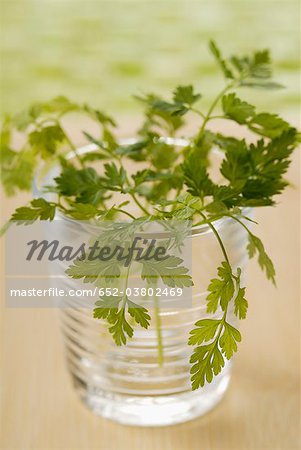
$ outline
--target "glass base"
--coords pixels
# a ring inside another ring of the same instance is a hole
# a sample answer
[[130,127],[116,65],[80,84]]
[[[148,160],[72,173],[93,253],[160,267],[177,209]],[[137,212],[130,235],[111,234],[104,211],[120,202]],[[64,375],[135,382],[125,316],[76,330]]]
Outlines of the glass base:
[[164,426],[171,425],[188,421],[203,415],[211,410],[222,398],[229,384],[230,378],[230,370],[224,370],[212,383],[198,390],[171,395],[151,396],[134,396],[119,394],[92,389],[87,386],[83,386],[82,382],[74,379],[75,387],[81,399],[95,414],[122,424],[136,426]]

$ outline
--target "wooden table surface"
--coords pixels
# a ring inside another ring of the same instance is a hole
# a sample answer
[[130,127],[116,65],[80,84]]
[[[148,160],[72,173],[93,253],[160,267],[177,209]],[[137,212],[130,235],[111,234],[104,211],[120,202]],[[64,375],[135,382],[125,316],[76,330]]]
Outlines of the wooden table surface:
[[[258,450],[269,449],[294,450],[300,448],[299,434],[300,430],[300,367],[299,260],[299,159],[296,151],[288,177],[294,184],[281,198],[281,203],[275,208],[257,209],[256,216],[260,223],[256,234],[262,237],[267,249],[275,263],[277,271],[277,290],[267,281],[254,261],[249,265],[248,286],[249,311],[247,320],[242,323],[243,340],[235,361],[232,381],[223,401],[208,415],[184,424],[163,428],[143,428],[122,426],[95,416],[80,402],[74,393],[65,367],[56,311],[49,309],[12,309],[1,307],[1,387],[2,391],[1,448],[5,450],[70,450],[74,449],[93,450]],[[6,213],[22,202],[20,198],[2,202]]]

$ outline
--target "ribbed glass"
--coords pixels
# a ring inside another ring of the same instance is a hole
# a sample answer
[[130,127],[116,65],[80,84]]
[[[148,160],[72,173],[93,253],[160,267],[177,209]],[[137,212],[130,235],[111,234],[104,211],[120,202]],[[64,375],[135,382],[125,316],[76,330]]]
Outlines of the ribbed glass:
[[[151,310],[152,321],[149,329],[135,328],[134,337],[123,347],[117,347],[107,329],[107,323],[92,317],[92,309],[87,308],[87,299],[68,298],[62,306],[60,313],[66,357],[75,388],[81,398],[95,413],[122,423],[137,425],[165,425],[185,421],[203,414],[212,408],[222,397],[229,383],[231,364],[227,363],[220,375],[215,378],[212,383],[195,391],[191,391],[189,358],[193,349],[187,345],[189,333],[196,321],[205,318],[221,317],[221,311],[209,316],[206,312],[206,288],[210,279],[216,275],[216,269],[222,258],[215,236],[208,227],[202,227],[197,234],[192,235],[193,278],[195,283],[192,304],[189,309],[166,310],[162,308],[160,315],[163,355],[163,362],[159,364],[157,327]],[[239,225],[228,219],[218,224],[219,232],[222,236],[233,265],[244,268],[245,233]],[[60,287],[72,288],[72,280],[66,279]],[[229,310],[228,318],[229,322],[235,322],[233,311]],[[70,225],[67,221],[65,225],[68,229]]]
[[[221,317],[221,311],[208,315],[206,311],[206,290],[211,279],[217,275],[217,268],[223,260],[223,256],[214,233],[206,224],[192,231],[191,237],[192,253],[192,275],[194,283],[191,306],[187,308],[171,309],[162,308],[159,317],[161,323],[162,355],[158,356],[158,330],[153,311],[149,311],[152,317],[151,326],[146,330],[135,326],[134,337],[123,347],[116,346],[109,332],[107,323],[93,317],[93,305],[87,307],[89,300],[65,297],[59,310],[66,358],[75,389],[85,404],[97,414],[124,424],[147,426],[161,426],[183,422],[204,414],[215,406],[222,398],[228,386],[231,373],[231,363],[227,362],[221,373],[210,383],[195,391],[191,390],[189,361],[193,348],[187,345],[189,334],[197,320],[208,318]],[[223,240],[233,267],[242,267],[243,273],[246,262],[246,251],[247,238],[245,230],[230,218],[226,218],[214,223]],[[62,219],[59,230],[66,236],[74,231],[79,232],[80,223]],[[73,279],[61,278],[61,288],[72,288]],[[237,325],[234,313],[229,309],[227,320]],[[85,152],[95,149],[90,146],[80,150]]]

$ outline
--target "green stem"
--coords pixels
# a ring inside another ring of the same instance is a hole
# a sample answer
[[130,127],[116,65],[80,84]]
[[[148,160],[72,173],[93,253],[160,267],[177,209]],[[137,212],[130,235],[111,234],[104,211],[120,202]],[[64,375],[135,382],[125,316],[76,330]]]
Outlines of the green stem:
[[78,149],[77,148],[71,140],[64,129],[59,121],[60,120],[55,119],[55,123],[60,127],[64,134],[66,140],[70,147],[74,153],[76,158],[80,165],[84,170],[85,166],[85,165],[80,156],[78,153]]
[[203,213],[200,210],[199,213],[203,218],[203,219],[207,221],[208,225],[212,230],[216,237],[218,241],[225,259],[229,265],[230,266],[231,266],[230,263],[226,250],[222,241],[216,229]]
[[120,208],[115,208],[115,210],[124,214],[131,218],[131,219],[136,220],[135,216],[134,216],[128,212]]
[[214,339],[214,345],[210,351],[208,358],[210,359],[215,348],[218,343],[219,340],[224,326],[225,321],[226,323],[226,319],[227,313],[228,305],[227,305],[224,311],[224,313],[221,319],[220,318],[219,330],[215,338]]
[[75,156],[81,167],[82,168],[84,169],[85,167],[85,165],[80,156],[78,153],[78,149],[76,147],[64,131],[65,137],[65,138],[70,146],[74,152]]
[[147,215],[151,215],[144,207],[139,201],[136,197],[134,193],[130,193],[130,195],[139,208]]
[[161,368],[163,366],[164,358],[163,342],[162,333],[162,329],[160,312],[160,308],[158,300],[156,295],[154,291],[153,301],[154,305],[154,314],[156,330],[157,341],[158,351],[158,364]]
[[[196,227],[200,225],[211,223],[217,220],[219,220],[225,216],[227,214],[218,214],[210,217],[210,219],[203,220],[198,222],[194,224],[193,223],[193,227]],[[205,210],[210,203],[201,208],[196,210],[197,213],[198,211],[199,215],[201,211]]]
[[[182,189],[181,187],[177,189],[175,199],[177,199],[177,198],[180,194]],[[177,205],[176,203],[172,206],[171,211],[174,211],[176,209]]]
[[192,107],[190,107],[190,110],[200,116],[204,119],[205,119],[205,115],[200,111],[199,110]]
[[[133,192],[131,192],[129,193],[132,198],[138,207],[148,216],[152,215],[147,211],[147,210],[139,201]],[[127,185],[131,188],[133,187],[130,182],[128,177],[126,174],[126,181]],[[122,166],[122,162],[121,158],[118,158],[120,166]]]
[[249,229],[242,221],[235,216],[231,214],[225,214],[229,217],[236,221],[247,231],[250,236],[253,236],[252,232]]
[[212,116],[207,120],[222,119],[229,119],[227,116],[223,115],[214,115],[216,116]]
[[124,309],[126,304],[127,298],[126,291],[128,286],[128,282],[130,271],[131,265],[130,263],[126,271],[125,275],[125,279],[124,288],[123,287],[124,292],[122,301],[121,308],[119,309]]
[[207,113],[204,119],[203,123],[199,132],[197,136],[197,140],[201,138],[203,134],[207,123],[210,119],[213,111],[220,100],[227,91],[233,87],[234,87],[234,83],[233,82],[225,86],[225,87],[217,96],[214,100]]

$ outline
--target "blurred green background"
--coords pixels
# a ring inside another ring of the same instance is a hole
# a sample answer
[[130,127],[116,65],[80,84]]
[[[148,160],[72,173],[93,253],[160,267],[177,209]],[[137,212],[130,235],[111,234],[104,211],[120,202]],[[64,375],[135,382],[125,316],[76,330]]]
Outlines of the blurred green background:
[[117,115],[130,114],[139,109],[130,95],[149,91],[167,94],[178,83],[194,83],[203,94],[205,104],[223,82],[207,46],[208,39],[214,38],[227,55],[262,48],[270,47],[275,63],[276,80],[288,86],[285,90],[263,94],[245,91],[241,96],[256,101],[259,106],[272,108],[278,113],[297,111],[299,82],[299,1],[293,0],[190,1],[150,1],[32,0],[1,0],[1,113],[16,111],[28,105],[31,101],[47,99],[58,94],[69,96],[75,100],[89,102],[95,106]]

